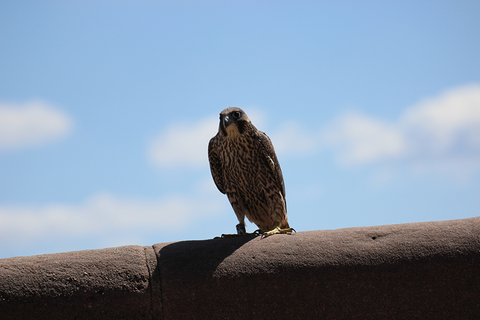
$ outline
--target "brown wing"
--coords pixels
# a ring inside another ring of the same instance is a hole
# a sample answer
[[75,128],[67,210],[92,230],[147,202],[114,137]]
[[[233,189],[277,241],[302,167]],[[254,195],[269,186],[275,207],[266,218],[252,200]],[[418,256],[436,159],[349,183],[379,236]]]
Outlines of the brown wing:
[[282,193],[284,199],[286,199],[286,195],[285,188],[282,171],[278,160],[272,143],[269,137],[263,132],[257,130],[257,136],[260,142],[265,158],[269,165],[272,170],[273,175],[276,180],[275,183],[279,189]]
[[215,184],[221,193],[225,194],[225,187],[223,179],[224,175],[223,174],[223,168],[218,152],[219,143],[220,143],[218,135],[216,135],[210,140],[208,148],[208,154],[211,173]]

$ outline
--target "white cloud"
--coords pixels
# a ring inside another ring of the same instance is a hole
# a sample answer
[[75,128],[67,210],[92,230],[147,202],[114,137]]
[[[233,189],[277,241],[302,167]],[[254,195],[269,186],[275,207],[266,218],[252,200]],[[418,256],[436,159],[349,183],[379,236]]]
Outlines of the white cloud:
[[398,126],[381,120],[355,113],[347,113],[336,120],[325,129],[322,139],[323,143],[333,146],[339,153],[339,160],[344,164],[349,164],[366,163],[400,156],[406,151],[406,142]]
[[343,164],[394,163],[405,163],[417,172],[425,172],[429,171],[453,173],[455,175],[466,175],[480,171],[480,85],[470,85],[451,90],[434,98],[423,101],[405,110],[396,122],[388,122],[377,118],[351,113],[341,116],[330,124],[322,134],[322,144],[332,146],[337,153],[338,160]]
[[218,127],[218,121],[217,117],[211,117],[200,120],[199,122],[187,124],[176,124],[171,126],[157,136],[152,143],[149,150],[149,158],[155,164],[161,167],[190,166],[195,167],[203,166],[208,164],[208,141],[216,134]]
[[453,156],[464,156],[468,153],[474,153],[477,157],[480,153],[480,85],[463,87],[449,91],[436,98],[426,100],[408,109],[403,115],[400,120],[403,128],[404,134],[410,143],[412,153],[438,157]]
[[106,234],[126,235],[132,238],[140,229],[141,234],[153,231],[163,232],[176,231],[186,228],[199,219],[214,216],[224,210],[224,203],[216,200],[201,192],[197,195],[189,196],[173,195],[155,200],[151,200],[128,197],[119,197],[104,193],[94,195],[79,204],[51,204],[35,206],[13,205],[0,205],[0,243],[9,243],[17,241],[28,242],[48,238],[62,238],[67,239],[77,237],[95,237],[100,238]]
[[294,154],[292,153],[299,154],[307,153],[314,150],[316,146],[313,136],[308,133],[303,129],[299,123],[292,121],[290,121],[283,124],[275,130],[270,134],[267,133],[271,139],[277,154],[281,155]]
[[0,149],[15,149],[39,145],[64,137],[72,130],[73,123],[70,117],[56,107],[41,101],[32,101],[24,104],[0,103]]

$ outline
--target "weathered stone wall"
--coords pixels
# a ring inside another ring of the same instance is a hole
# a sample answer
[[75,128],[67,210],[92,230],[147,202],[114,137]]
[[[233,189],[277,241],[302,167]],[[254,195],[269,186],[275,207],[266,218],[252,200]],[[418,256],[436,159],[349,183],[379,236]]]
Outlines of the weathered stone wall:
[[247,237],[166,243],[145,247],[133,246],[4,259],[0,260],[0,319],[374,319],[480,319],[480,217],[460,220],[303,232],[287,235],[275,235],[267,238]]

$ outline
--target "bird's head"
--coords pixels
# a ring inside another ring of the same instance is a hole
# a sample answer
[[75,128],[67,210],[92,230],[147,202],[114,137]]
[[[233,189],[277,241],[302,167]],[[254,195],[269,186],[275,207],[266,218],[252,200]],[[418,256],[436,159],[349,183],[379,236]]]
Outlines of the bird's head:
[[219,127],[225,136],[230,137],[235,137],[241,135],[245,130],[247,126],[251,121],[242,109],[235,107],[230,107],[223,110],[220,114],[220,122]]

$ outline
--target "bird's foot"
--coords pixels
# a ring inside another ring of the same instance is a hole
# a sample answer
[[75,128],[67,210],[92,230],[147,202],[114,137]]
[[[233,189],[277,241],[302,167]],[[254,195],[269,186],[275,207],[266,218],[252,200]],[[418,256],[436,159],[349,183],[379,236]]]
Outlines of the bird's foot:
[[238,234],[223,234],[219,237],[215,237],[215,239],[220,238],[228,238],[242,236],[256,236],[261,235],[260,229],[257,230],[252,233],[247,233],[244,224],[239,223],[239,224],[236,225],[237,233]]
[[222,238],[230,238],[234,237],[249,236],[257,236],[261,234],[255,232],[253,233],[237,234],[223,234],[219,237],[215,237],[215,239]]
[[282,229],[279,227],[275,227],[275,228],[269,231],[265,232],[262,234],[262,238],[265,238],[272,235],[277,234],[291,234],[292,232],[296,232],[295,229],[291,228],[288,228]]

